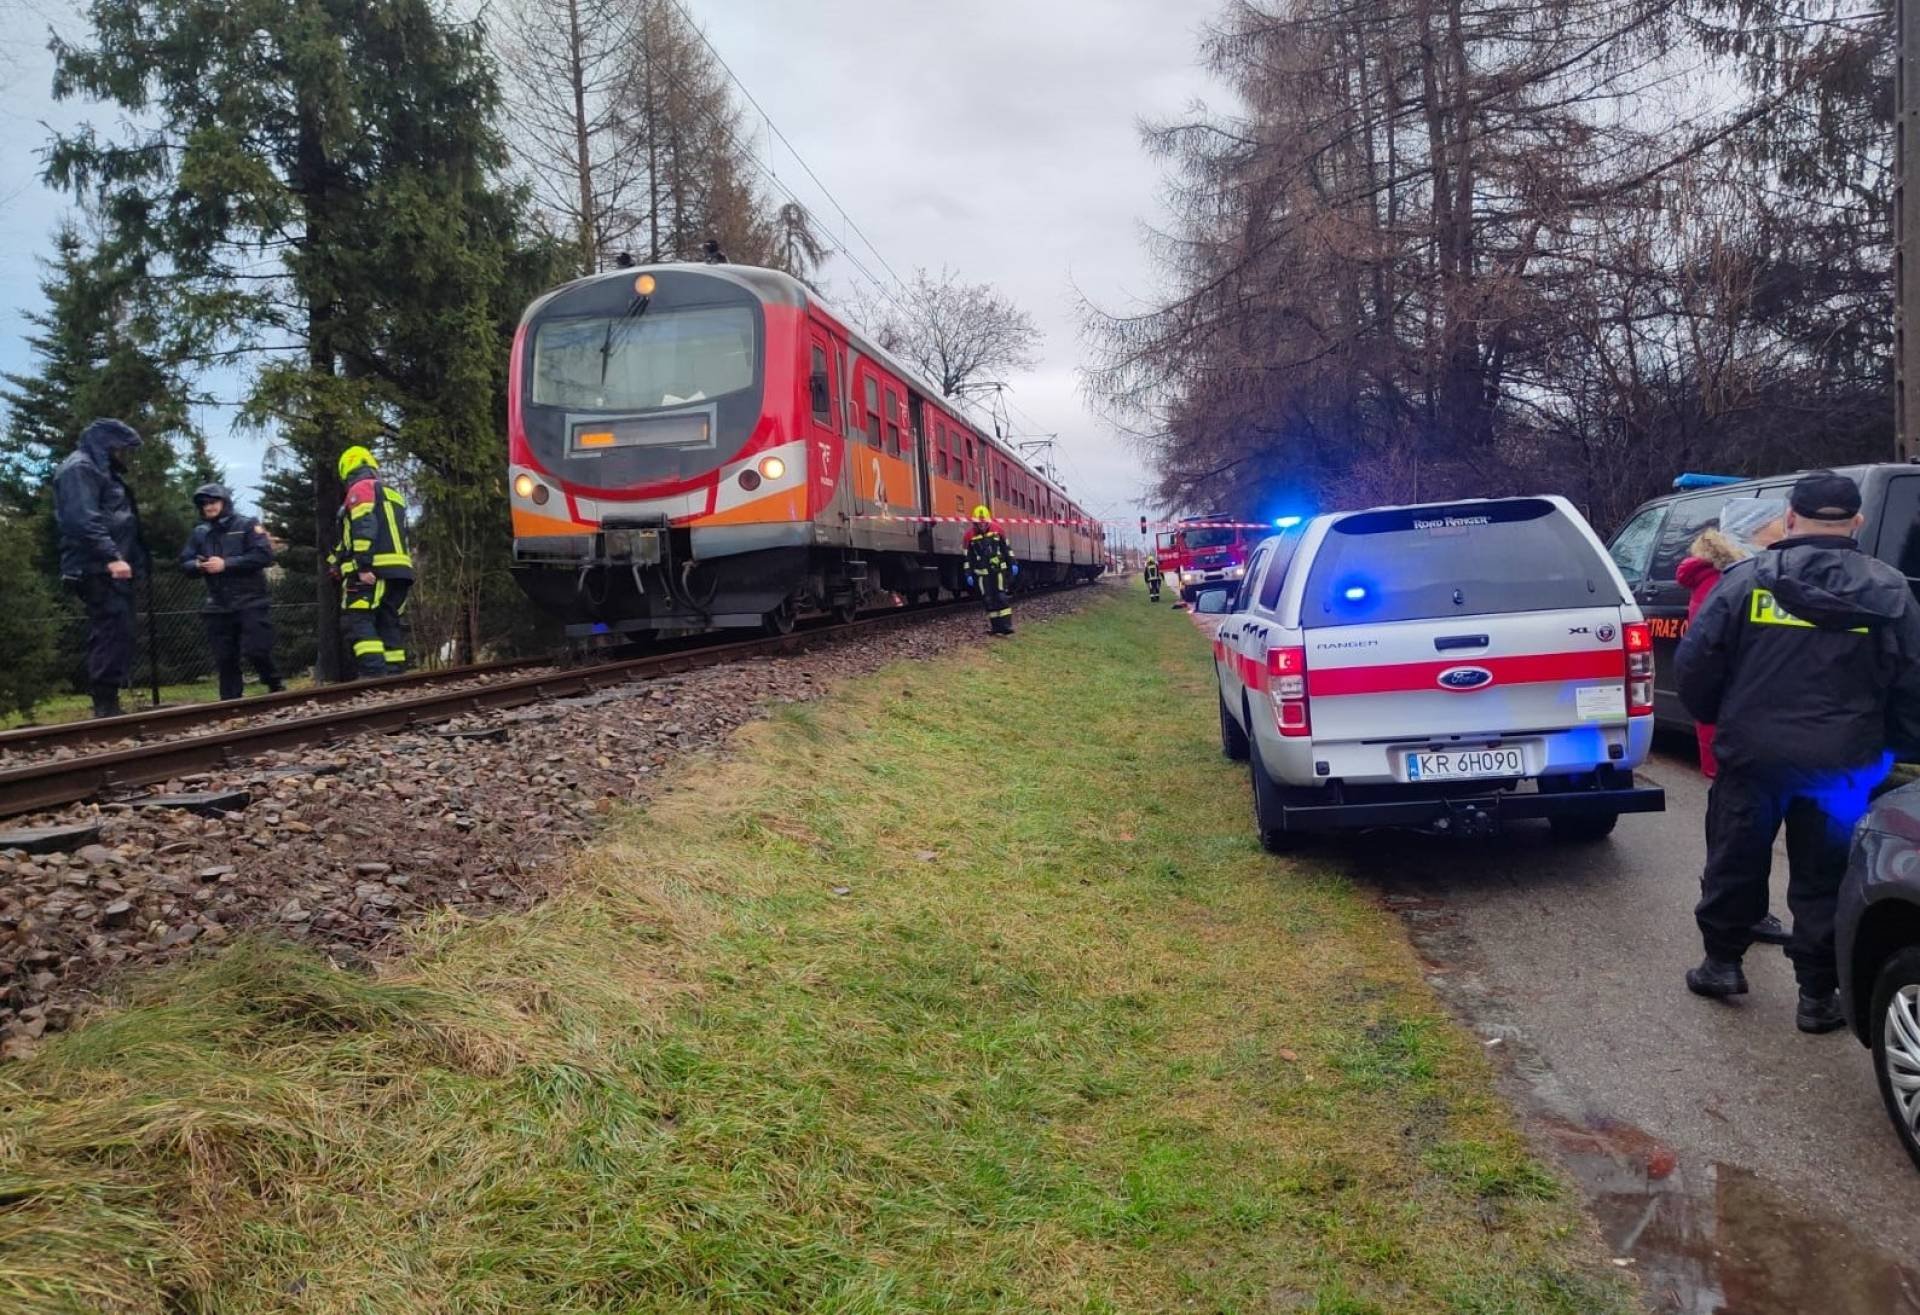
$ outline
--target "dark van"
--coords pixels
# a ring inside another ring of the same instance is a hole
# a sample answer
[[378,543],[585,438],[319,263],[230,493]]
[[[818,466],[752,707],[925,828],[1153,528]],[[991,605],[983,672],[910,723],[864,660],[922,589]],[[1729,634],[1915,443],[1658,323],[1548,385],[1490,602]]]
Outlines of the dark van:
[[[1675,691],[1675,652],[1686,628],[1690,591],[1676,580],[1676,569],[1701,531],[1717,525],[1726,502],[1737,499],[1767,498],[1785,501],[1797,477],[1794,473],[1681,492],[1654,499],[1639,508],[1609,541],[1609,551],[1651,626],[1655,648],[1655,716],[1657,725],[1685,730],[1692,724]],[[1920,597],[1920,464],[1881,464],[1838,468],[1861,486],[1864,522],[1860,546],[1902,571]]]

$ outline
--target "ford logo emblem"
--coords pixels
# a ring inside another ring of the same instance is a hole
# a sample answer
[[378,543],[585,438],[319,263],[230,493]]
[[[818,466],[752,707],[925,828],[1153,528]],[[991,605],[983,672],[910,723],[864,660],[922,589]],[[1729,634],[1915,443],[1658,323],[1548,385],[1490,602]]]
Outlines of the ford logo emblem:
[[1484,668],[1474,667],[1456,667],[1441,672],[1437,678],[1437,682],[1442,688],[1459,691],[1476,689],[1487,685],[1493,681],[1493,674]]

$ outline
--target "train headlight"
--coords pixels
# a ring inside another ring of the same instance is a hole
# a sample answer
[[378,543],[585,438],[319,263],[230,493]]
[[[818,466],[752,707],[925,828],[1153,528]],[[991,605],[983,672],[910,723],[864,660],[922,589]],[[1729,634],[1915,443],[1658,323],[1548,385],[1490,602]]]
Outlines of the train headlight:
[[516,495],[524,499],[531,499],[536,486],[535,482],[529,475],[522,473],[515,478],[514,489]]
[[550,499],[551,491],[546,484],[523,472],[515,477],[513,483],[513,492],[522,499],[528,500],[538,506],[544,506]]
[[636,295],[643,297],[649,297],[655,292],[657,284],[655,277],[651,274],[641,274],[635,279],[634,288]]
[[785,474],[785,462],[778,457],[770,456],[760,460],[758,468],[761,476],[770,481],[779,479]]

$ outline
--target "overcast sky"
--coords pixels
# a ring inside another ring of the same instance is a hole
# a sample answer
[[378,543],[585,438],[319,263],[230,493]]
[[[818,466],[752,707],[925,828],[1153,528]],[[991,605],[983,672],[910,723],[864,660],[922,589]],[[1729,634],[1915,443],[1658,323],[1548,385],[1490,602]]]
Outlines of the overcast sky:
[[[1124,522],[1138,514],[1146,477],[1135,456],[1081,405],[1076,372],[1083,356],[1074,314],[1075,286],[1108,308],[1131,308],[1155,286],[1138,238],[1141,223],[1158,219],[1161,175],[1138,145],[1137,121],[1173,113],[1212,91],[1195,66],[1196,34],[1215,9],[1212,0],[821,0],[801,7],[758,0],[683,0],[746,86],[892,268],[906,279],[921,265],[994,283],[1032,313],[1046,334],[1041,366],[1014,381],[1015,424],[1060,435],[1057,463],[1072,493],[1093,513]],[[20,0],[31,17],[0,27],[0,55],[11,59],[0,104],[0,371],[28,366],[19,311],[39,304],[37,265],[65,203],[34,182],[47,129],[87,119],[110,128],[113,112],[51,101],[44,26],[76,24],[54,0]],[[884,278],[880,264],[817,188],[755,118],[763,160],[870,270]],[[249,489],[260,476],[260,439],[229,435],[224,410],[200,416],[233,480]],[[823,272],[831,291],[858,277],[837,258]]]

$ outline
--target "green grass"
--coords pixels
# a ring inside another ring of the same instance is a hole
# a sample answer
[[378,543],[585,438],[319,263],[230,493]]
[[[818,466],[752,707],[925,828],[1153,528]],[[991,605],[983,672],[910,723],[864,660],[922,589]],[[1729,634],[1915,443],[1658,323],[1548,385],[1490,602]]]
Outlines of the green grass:
[[1217,756],[1204,649],[1186,619],[1127,594],[978,654],[888,670],[748,729],[731,760],[700,765],[578,863],[564,892],[523,918],[427,926],[404,964],[374,979],[257,942],[139,986],[126,1004],[0,1075],[0,1309],[264,1312],[1268,1312],[1514,1315],[1627,1311],[1566,1191],[1532,1159],[1495,1096],[1480,1050],[1435,1005],[1397,923],[1338,879],[1261,855],[1251,840],[1243,773]]

